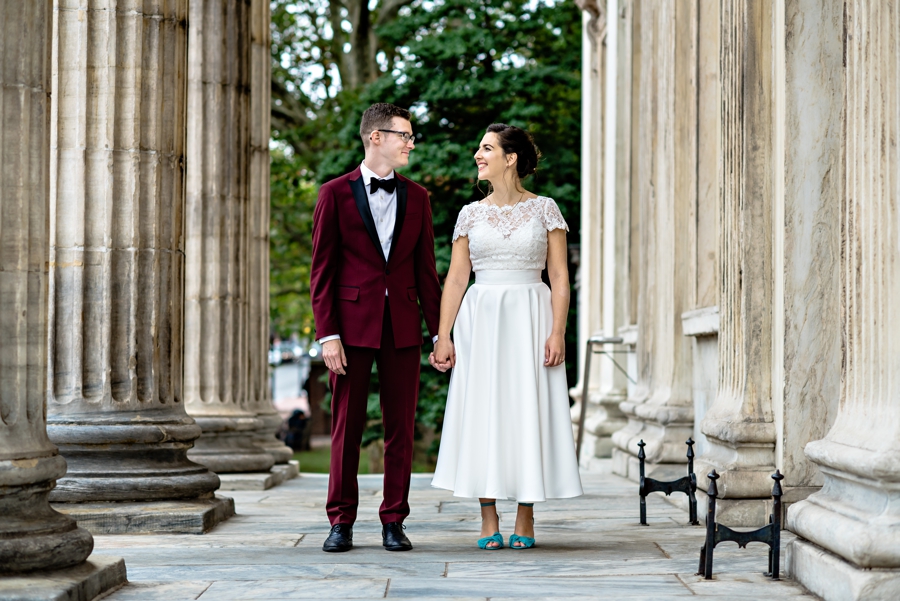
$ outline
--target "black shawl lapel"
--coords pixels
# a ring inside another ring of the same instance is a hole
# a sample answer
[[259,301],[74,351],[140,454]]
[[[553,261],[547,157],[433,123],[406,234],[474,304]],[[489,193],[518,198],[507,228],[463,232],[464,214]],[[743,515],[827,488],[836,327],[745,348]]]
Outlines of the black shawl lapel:
[[362,176],[361,174],[358,179],[349,181],[356,205],[367,231],[379,254],[386,263],[382,246],[381,246],[368,201]]
[[407,205],[407,189],[406,182],[401,179],[395,174],[397,182],[396,193],[397,191],[397,205],[396,218],[393,233],[390,251],[388,261],[393,254],[393,250],[397,245],[406,213]]

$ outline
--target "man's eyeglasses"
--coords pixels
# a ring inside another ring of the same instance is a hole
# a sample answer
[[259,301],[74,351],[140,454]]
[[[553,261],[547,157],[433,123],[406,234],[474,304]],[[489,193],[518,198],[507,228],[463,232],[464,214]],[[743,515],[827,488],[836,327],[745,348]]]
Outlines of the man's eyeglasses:
[[401,138],[404,143],[408,143],[411,140],[415,141],[415,135],[407,132],[401,131],[383,129],[379,129],[376,131],[388,133],[393,133],[397,135]]

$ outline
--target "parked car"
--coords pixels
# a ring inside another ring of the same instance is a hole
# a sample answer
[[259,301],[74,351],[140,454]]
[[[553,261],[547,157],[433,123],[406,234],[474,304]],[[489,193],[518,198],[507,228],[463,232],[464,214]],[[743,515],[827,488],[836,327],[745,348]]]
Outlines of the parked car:
[[281,359],[282,363],[289,363],[295,361],[296,357],[297,357],[294,350],[294,345],[292,342],[288,341],[280,344],[279,349],[281,355]]
[[268,363],[273,366],[277,366],[281,364],[282,360],[281,351],[277,348],[271,347],[268,352]]

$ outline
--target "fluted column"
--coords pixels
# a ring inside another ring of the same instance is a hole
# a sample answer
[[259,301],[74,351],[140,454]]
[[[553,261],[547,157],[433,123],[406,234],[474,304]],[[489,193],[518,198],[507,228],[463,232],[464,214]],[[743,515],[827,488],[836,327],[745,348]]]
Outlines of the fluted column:
[[0,513],[0,571],[22,571],[60,568],[82,563],[90,554],[94,544],[90,533],[76,526],[72,519],[51,509],[47,495],[66,470],[66,462],[47,437],[45,405],[47,362],[47,283],[49,116],[50,39],[52,1],[0,0],[0,135],[0,322]]
[[575,403],[571,411],[573,422],[578,423],[581,414],[584,379],[588,378],[589,388],[587,401],[585,429],[580,460],[584,466],[597,454],[603,456],[604,441],[597,436],[597,414],[600,409],[596,401],[605,376],[601,362],[593,361],[589,373],[585,372],[584,349],[588,338],[601,333],[601,294],[603,253],[601,249],[603,202],[603,181],[607,167],[604,163],[603,134],[605,127],[603,121],[608,111],[605,99],[606,86],[604,80],[606,56],[608,51],[605,7],[595,2],[578,3],[582,9],[582,77],[581,199],[581,237],[577,257],[576,283],[578,308],[578,365],[579,381],[568,391]]
[[646,3],[640,3],[640,82],[639,137],[638,194],[641,207],[640,220],[641,249],[638,306],[638,326],[637,355],[639,379],[632,396],[619,405],[629,423],[611,436],[615,446],[613,468],[616,473],[632,476],[640,438],[647,442],[646,453],[651,463],[685,463],[685,442],[692,432],[691,363],[690,343],[682,336],[680,315],[687,307],[690,285],[686,268],[689,264],[688,219],[691,199],[681,193],[677,178],[678,153],[691,153],[691,148],[682,148],[685,138],[678,136],[676,118],[687,118],[677,94],[676,28],[689,24],[694,10],[689,3]]
[[900,337],[900,188],[900,162],[895,144],[900,132],[900,16],[897,3],[854,0],[844,6],[845,66],[844,194],[841,219],[841,302],[843,353],[840,401],[837,418],[825,438],[808,444],[805,452],[825,476],[823,489],[789,509],[787,526],[802,538],[792,545],[791,572],[801,583],[828,600],[886,600],[900,597]]
[[182,400],[183,211],[184,93],[187,0],[177,0],[134,6],[109,0],[57,2],[56,13],[51,193],[49,373],[49,434],[69,463],[69,472],[51,495],[53,501],[141,501],[208,497],[220,485],[217,476],[185,456],[201,430],[186,413]]
[[293,451],[274,436],[282,421],[272,402],[268,373],[269,320],[269,218],[270,196],[270,158],[269,154],[271,99],[271,53],[270,0],[252,0],[250,20],[251,53],[250,60],[250,102],[249,213],[248,284],[249,288],[248,305],[249,318],[248,341],[249,348],[248,406],[262,422],[262,428],[256,432],[256,443],[273,457],[277,464],[287,463],[293,456]]
[[266,426],[251,405],[251,371],[255,375],[260,369],[251,369],[251,361],[266,361],[266,355],[250,337],[258,326],[251,323],[251,296],[258,284],[252,286],[250,269],[253,247],[260,243],[251,229],[253,218],[260,208],[251,206],[249,181],[251,149],[250,126],[251,0],[199,0],[190,2],[190,30],[188,48],[188,118],[187,128],[185,316],[185,397],[188,413],[195,418],[204,432],[189,456],[219,473],[269,471],[275,459],[254,443],[258,433]]
[[[775,429],[772,400],[773,226],[773,135],[774,109],[773,78],[773,3],[750,0],[724,0],[721,4],[721,189],[719,223],[719,381],[716,397],[700,426],[709,443],[706,451],[697,461],[698,484],[702,491],[709,487],[706,475],[714,468],[719,472],[720,522],[733,525],[758,525],[765,522],[765,506],[759,505],[757,513],[736,515],[744,510],[728,504],[734,499],[769,499],[772,487],[770,476],[775,468]],[[729,507],[735,507],[729,518]]]
[[[590,293],[580,309],[590,311],[585,319],[584,338],[596,334],[612,337],[617,335],[619,328],[631,324],[628,312],[630,285],[629,255],[630,213],[630,161],[621,158],[630,154],[631,128],[631,36],[633,5],[625,0],[607,0],[604,5],[602,28],[606,38],[597,41],[598,72],[593,82],[594,94],[603,97],[589,103],[597,115],[591,117],[598,123],[594,135],[599,149],[597,161],[602,160],[602,170],[585,164],[586,174],[596,179],[589,207],[582,207],[582,262],[581,294]],[[627,398],[627,379],[607,357],[597,355],[593,358],[585,441],[594,443],[581,451],[584,459],[588,454],[600,457],[610,457],[612,446],[611,435],[627,423],[618,405]],[[626,354],[614,354],[614,359],[624,368],[627,364]],[[585,263],[585,253],[594,254],[592,263]],[[606,350],[620,350],[625,347],[606,346]],[[583,267],[593,264],[593,269],[587,273]],[[579,384],[577,391],[579,400],[583,388]],[[585,246],[588,241],[593,242],[593,248]],[[593,236],[585,236],[588,229]]]

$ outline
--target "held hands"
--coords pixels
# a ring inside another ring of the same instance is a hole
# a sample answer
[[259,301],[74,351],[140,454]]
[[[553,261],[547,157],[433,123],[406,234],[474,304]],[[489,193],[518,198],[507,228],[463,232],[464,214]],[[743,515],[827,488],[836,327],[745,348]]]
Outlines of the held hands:
[[334,339],[322,343],[322,354],[324,362],[329,370],[339,375],[346,375],[345,368],[347,365],[347,359],[340,339]]
[[434,350],[429,357],[429,363],[436,369],[442,372],[446,372],[450,368],[455,366],[456,361],[455,348],[451,340],[448,338],[439,338],[436,344]]
[[545,359],[544,364],[548,367],[554,367],[562,364],[565,359],[565,349],[564,336],[561,334],[551,334],[545,344]]

